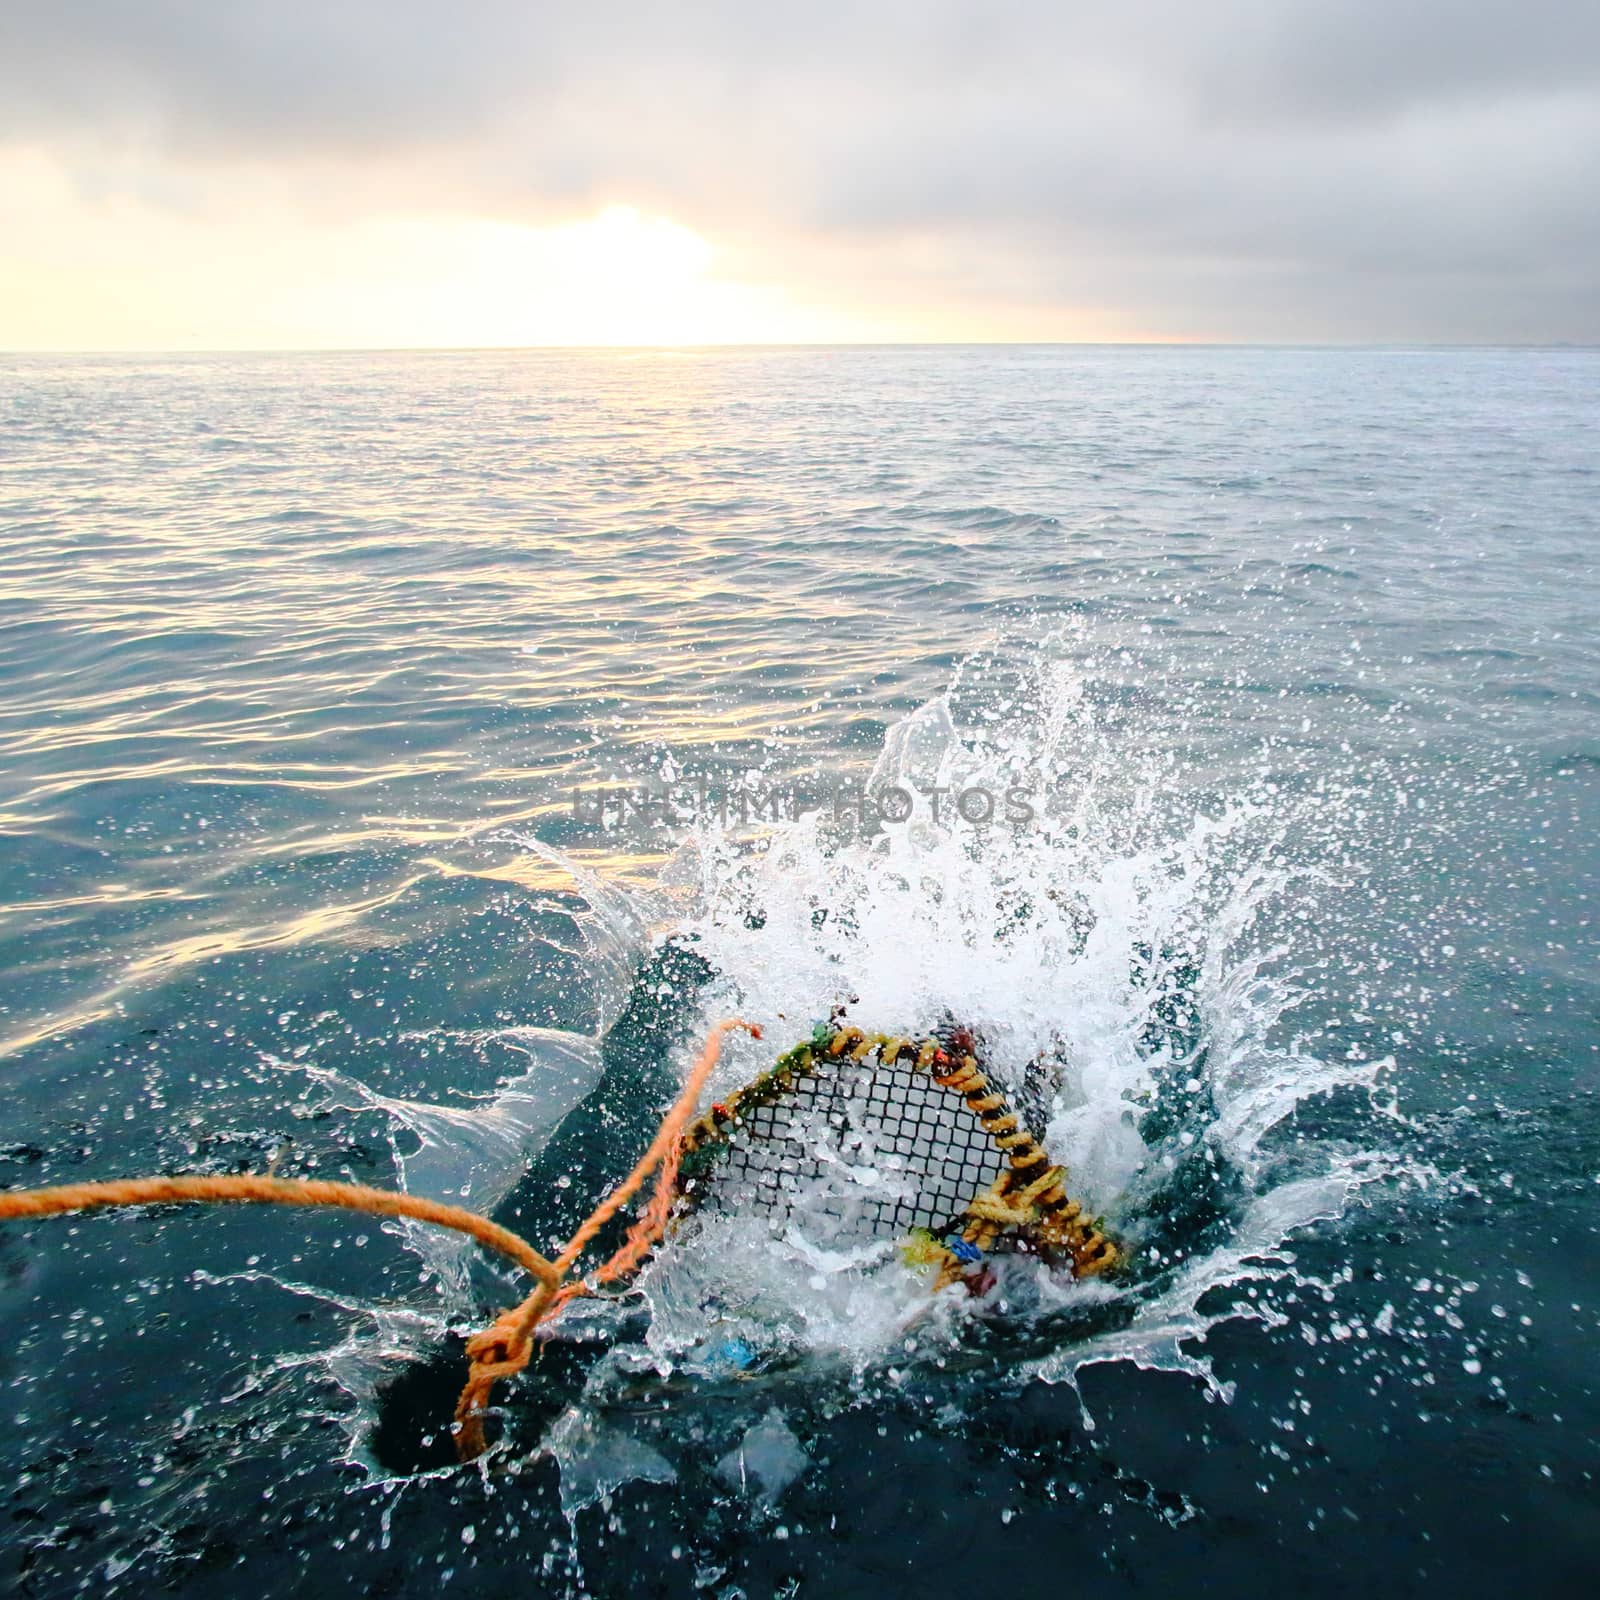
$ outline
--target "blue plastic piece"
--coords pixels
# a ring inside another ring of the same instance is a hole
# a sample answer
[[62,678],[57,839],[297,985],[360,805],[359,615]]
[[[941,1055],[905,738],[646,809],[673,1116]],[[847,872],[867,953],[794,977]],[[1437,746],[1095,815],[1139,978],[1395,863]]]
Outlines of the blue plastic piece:
[[756,1352],[744,1339],[734,1336],[719,1339],[703,1348],[701,1359],[705,1367],[713,1371],[743,1371],[748,1369],[756,1362]]

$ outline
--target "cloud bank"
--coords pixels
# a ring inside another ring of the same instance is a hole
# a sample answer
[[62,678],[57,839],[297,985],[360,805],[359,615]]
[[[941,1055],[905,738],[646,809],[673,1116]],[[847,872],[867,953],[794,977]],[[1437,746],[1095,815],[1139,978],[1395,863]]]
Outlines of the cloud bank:
[[409,216],[546,228],[627,204],[714,241],[721,271],[746,284],[781,284],[858,332],[916,333],[922,307],[930,336],[1070,337],[1073,329],[1151,336],[1278,340],[1600,341],[1600,8],[1583,0],[1217,0],[1205,5],[1136,0],[1116,8],[1019,0],[797,6],[596,4],[586,8],[481,0],[446,8],[413,0],[332,0],[315,7],[246,0],[60,0],[0,16],[0,149],[53,164],[80,212],[134,207],[147,231],[166,218],[189,239],[268,209],[284,228],[325,229]]

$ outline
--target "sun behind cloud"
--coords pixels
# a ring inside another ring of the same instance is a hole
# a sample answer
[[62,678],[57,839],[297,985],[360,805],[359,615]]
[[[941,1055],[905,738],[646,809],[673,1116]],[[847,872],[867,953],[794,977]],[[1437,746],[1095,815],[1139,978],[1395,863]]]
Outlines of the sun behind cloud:
[[224,203],[180,207],[156,203],[127,187],[98,193],[41,153],[13,151],[0,157],[0,228],[10,243],[0,262],[0,349],[189,349],[686,345],[859,339],[876,335],[872,318],[809,303],[785,285],[720,274],[714,242],[671,218],[616,203],[575,219],[537,224],[462,215],[381,215],[342,220],[301,214],[275,196],[231,191]]
[[396,247],[433,255],[434,271],[415,308],[430,326],[418,332],[430,343],[540,345],[649,345],[710,343],[756,336],[778,308],[775,292],[719,278],[713,271],[715,249],[700,234],[665,217],[644,215],[629,205],[611,205],[590,218],[543,227],[477,220],[396,224]]
[[1162,337],[1101,306],[988,305],[970,265],[948,260],[918,235],[881,231],[843,245],[803,233],[759,230],[729,242],[712,238],[675,218],[623,203],[604,204],[585,214],[535,223],[457,210],[335,209],[314,186],[292,187],[244,170],[219,168],[189,186],[162,185],[138,162],[79,170],[41,151],[12,148],[0,160],[0,350],[177,351],[303,349],[585,347]]

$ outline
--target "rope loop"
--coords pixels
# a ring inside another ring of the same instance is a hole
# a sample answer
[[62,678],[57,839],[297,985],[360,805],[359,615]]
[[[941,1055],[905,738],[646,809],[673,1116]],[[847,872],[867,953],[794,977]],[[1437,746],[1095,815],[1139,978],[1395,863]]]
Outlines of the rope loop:
[[[714,1025],[689,1076],[646,1153],[631,1172],[583,1222],[553,1263],[519,1236],[475,1212],[418,1197],[359,1184],[246,1175],[161,1176],[0,1192],[0,1220],[41,1218],[86,1210],[174,1203],[235,1203],[330,1207],[427,1222],[463,1233],[521,1265],[536,1281],[532,1293],[466,1342],[470,1373],[456,1408],[456,1446],[462,1461],[473,1460],[487,1446],[482,1423],[496,1381],[523,1371],[532,1356],[534,1329],[570,1299],[629,1272],[649,1255],[666,1231],[681,1156],[683,1130],[716,1063],[726,1034],[738,1029],[760,1039],[760,1027],[731,1018]],[[568,1273],[596,1234],[660,1168],[651,1204],[629,1230],[623,1245],[586,1280],[568,1280]]]

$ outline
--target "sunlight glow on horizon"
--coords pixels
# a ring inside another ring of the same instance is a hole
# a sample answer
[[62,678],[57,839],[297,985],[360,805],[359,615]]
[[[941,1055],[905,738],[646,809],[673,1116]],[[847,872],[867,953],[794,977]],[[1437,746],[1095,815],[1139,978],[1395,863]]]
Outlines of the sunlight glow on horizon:
[[[676,220],[617,203],[576,219],[537,224],[462,215],[377,215],[348,220],[317,219],[243,185],[187,207],[153,203],[126,185],[100,194],[39,153],[0,151],[0,233],[9,243],[0,263],[0,351],[115,351],[356,348],[660,347],[731,344],[838,343],[1030,337],[1000,310],[916,303],[877,304],[847,267],[830,266],[835,285],[769,282],[719,273],[715,243]],[[1052,322],[1038,337],[1096,340],[1142,337],[1108,316],[1085,312]]]

